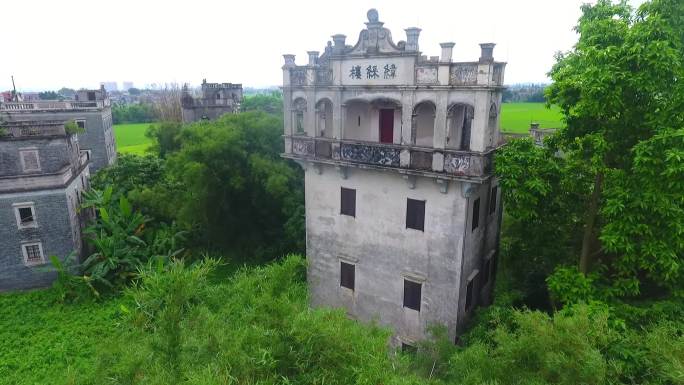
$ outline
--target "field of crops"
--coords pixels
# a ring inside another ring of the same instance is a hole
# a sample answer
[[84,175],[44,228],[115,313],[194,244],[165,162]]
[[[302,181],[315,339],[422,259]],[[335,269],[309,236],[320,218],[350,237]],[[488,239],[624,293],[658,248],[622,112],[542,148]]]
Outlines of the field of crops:
[[114,125],[114,131],[117,149],[118,152],[123,153],[132,153],[141,155],[145,153],[147,149],[153,142],[145,136],[145,132],[151,123],[136,123],[134,124],[120,124]]
[[547,109],[544,103],[502,103],[500,126],[502,132],[523,133],[529,132],[530,123],[534,122],[539,123],[541,128],[559,128],[563,126],[561,119],[562,115],[558,107],[553,106],[551,109]]

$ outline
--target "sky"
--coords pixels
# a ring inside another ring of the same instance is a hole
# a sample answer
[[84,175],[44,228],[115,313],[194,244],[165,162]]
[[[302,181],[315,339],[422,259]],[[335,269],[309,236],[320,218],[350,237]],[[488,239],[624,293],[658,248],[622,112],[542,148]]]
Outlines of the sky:
[[[325,1],[199,0],[61,0],[4,0],[0,10],[0,24],[4,33],[0,50],[0,90],[10,89],[13,74],[19,91],[55,90],[64,86],[72,88],[97,88],[103,81],[132,81],[137,88],[151,84],[176,83],[200,84],[205,77],[208,82],[230,82],[249,87],[279,86],[282,81],[282,54],[295,54],[297,64],[307,64],[307,51],[323,51],[332,34],[347,34],[347,44],[355,44],[367,18],[367,9],[376,8],[385,27],[391,30],[393,41],[406,40],[404,28],[417,27],[422,29],[418,45],[425,56],[440,55],[439,42],[455,42],[454,61],[473,61],[479,58],[479,43],[492,42],[497,44],[494,53],[495,60],[508,62],[505,78],[507,84],[549,82],[546,74],[552,66],[554,53],[571,49],[577,38],[573,29],[580,15],[580,5],[587,0],[418,0]],[[631,5],[638,6],[644,0],[629,0]]]

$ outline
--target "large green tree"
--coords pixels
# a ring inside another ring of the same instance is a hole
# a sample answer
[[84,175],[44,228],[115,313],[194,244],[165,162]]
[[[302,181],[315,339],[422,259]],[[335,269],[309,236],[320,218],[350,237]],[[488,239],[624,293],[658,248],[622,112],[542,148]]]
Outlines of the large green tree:
[[[682,171],[684,112],[684,3],[677,0],[655,0],[644,4],[635,13],[624,1],[616,4],[608,0],[600,0],[595,5],[582,5],[583,13],[576,28],[580,39],[570,52],[559,54],[550,75],[554,82],[547,90],[548,101],[561,107],[566,124],[547,145],[546,160],[539,160],[539,151],[514,144],[505,149],[497,160],[497,171],[506,188],[507,210],[515,225],[524,226],[537,218],[556,218],[561,213],[560,223],[550,223],[560,231],[573,233],[560,237],[579,240],[569,250],[579,271],[585,275],[596,270],[610,287],[609,295],[638,295],[644,287],[676,290],[680,287],[684,271],[682,239],[684,234]],[[537,238],[538,243],[558,244],[559,237]],[[530,237],[547,237],[549,232],[541,232]],[[558,256],[548,251],[544,257],[553,259]],[[531,180],[514,180],[523,176]],[[540,169],[554,172],[539,173]],[[564,205],[566,199],[573,205]]]
[[161,203],[157,195],[154,199],[166,206],[168,214],[189,226],[196,228],[201,239],[207,246],[271,257],[286,251],[302,250],[304,241],[303,218],[303,180],[301,169],[279,157],[282,151],[282,118],[261,112],[247,112],[239,114],[228,114],[215,121],[199,122],[183,128],[179,135],[180,149],[167,157],[166,174],[169,185],[180,187],[165,192]]

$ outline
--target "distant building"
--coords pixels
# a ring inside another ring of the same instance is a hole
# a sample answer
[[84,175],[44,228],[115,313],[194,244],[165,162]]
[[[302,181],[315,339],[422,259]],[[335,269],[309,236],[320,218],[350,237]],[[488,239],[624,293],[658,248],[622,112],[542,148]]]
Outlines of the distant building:
[[133,82],[125,81],[123,83],[123,91],[128,91],[129,89],[134,88],[134,84]]
[[55,279],[55,273],[48,272],[41,268],[49,263],[49,257],[53,255],[63,259],[73,252],[80,255],[82,247],[82,229],[85,222],[84,214],[78,211],[83,192],[89,186],[89,152],[80,150],[78,136],[65,131],[65,121],[36,120],[1,123],[0,144],[0,240],[0,290],[40,287],[48,285]]
[[481,44],[481,58],[466,62],[452,62],[453,43],[441,43],[441,56],[425,57],[419,49],[419,28],[406,28],[406,41],[393,42],[391,33],[378,18],[377,10],[368,11],[368,21],[354,45],[346,45],[344,35],[334,35],[321,56],[318,51],[308,51],[308,64],[296,66],[294,55],[283,55],[284,157],[295,160],[305,171],[305,201],[308,272],[311,305],[340,307],[356,320],[377,321],[394,329],[393,345],[409,348],[425,337],[429,325],[444,325],[453,340],[479,305],[490,304],[494,283],[502,212],[500,185],[492,169],[494,153],[501,144],[499,121],[505,63],[493,60],[494,43]]
[[188,90],[187,85],[183,87],[181,99],[183,121],[187,123],[202,120],[213,120],[227,113],[238,113],[243,96],[242,84],[222,83],[207,83],[204,78],[201,88],[201,96],[197,98],[192,96]]
[[105,90],[109,92],[118,91],[118,86],[117,82],[101,82],[100,85],[104,87]]
[[110,101],[104,87],[97,90],[78,90],[75,96],[75,100],[53,101],[48,100],[28,102],[0,102],[0,120],[7,122],[50,121],[60,121],[75,120],[78,125],[86,131],[78,135],[80,147],[91,152],[91,172],[114,163],[116,156],[116,148],[112,125],[112,115]]

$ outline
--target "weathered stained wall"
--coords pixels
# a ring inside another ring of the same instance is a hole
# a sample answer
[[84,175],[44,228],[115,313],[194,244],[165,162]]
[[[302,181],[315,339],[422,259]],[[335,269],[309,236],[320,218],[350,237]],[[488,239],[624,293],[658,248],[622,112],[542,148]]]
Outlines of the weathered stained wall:
[[[320,174],[312,168],[306,170],[306,207],[307,253],[310,265],[308,275],[312,306],[328,305],[345,307],[349,313],[360,319],[367,320],[377,319],[384,325],[395,325],[399,339],[413,341],[421,339],[426,326],[434,321],[448,325],[451,334],[455,334],[456,328],[463,239],[466,202],[457,183],[453,183],[446,194],[441,193],[438,185],[430,178],[417,178],[415,189],[410,189],[407,183],[400,175],[368,170],[349,169],[346,180],[332,167],[325,166]],[[403,278],[424,279],[421,312],[403,308]],[[406,198],[426,200],[425,232],[406,228]],[[356,290],[352,292],[339,286],[340,259],[356,262]],[[356,189],[356,218],[340,214],[340,187]]]
[[[45,271],[49,263],[49,256],[53,255],[63,260],[74,250],[79,251],[81,247],[80,242],[80,232],[78,218],[75,211],[76,190],[84,190],[83,180],[87,180],[87,169],[83,171],[84,178],[78,176],[73,179],[70,185],[66,188],[23,193],[0,194],[0,263],[0,291],[12,289],[22,289],[47,286],[53,282],[56,277],[55,272]],[[34,204],[37,227],[33,228],[18,229],[13,204],[30,202]],[[25,266],[22,250],[22,242],[38,242],[42,242],[43,254],[47,264],[41,265]]]

